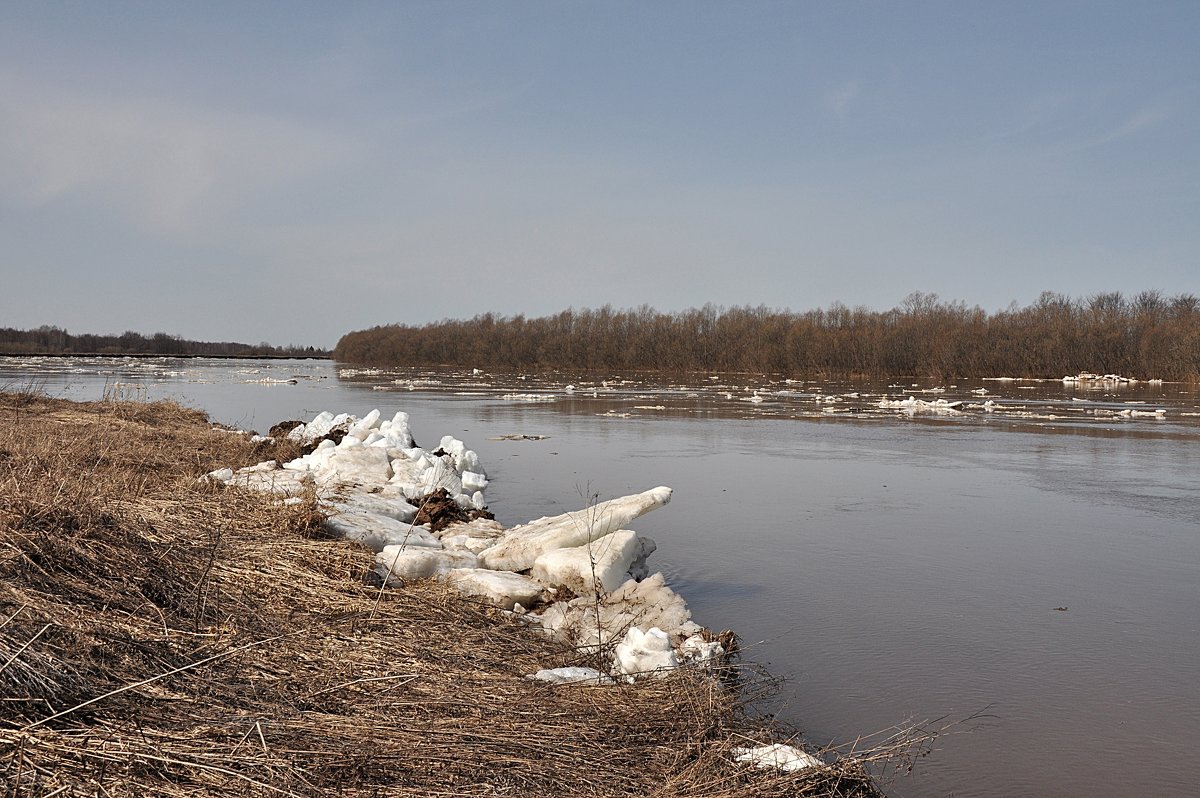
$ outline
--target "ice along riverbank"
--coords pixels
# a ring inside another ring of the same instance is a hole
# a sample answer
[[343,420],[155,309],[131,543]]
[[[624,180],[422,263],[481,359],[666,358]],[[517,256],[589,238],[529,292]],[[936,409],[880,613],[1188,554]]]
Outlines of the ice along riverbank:
[[[381,589],[402,589],[410,580],[435,578],[465,595],[485,601],[575,652],[582,664],[542,668],[526,677],[555,684],[606,685],[660,677],[681,666],[698,669],[726,689],[737,689],[731,664],[736,652],[736,636],[730,632],[715,634],[694,622],[683,598],[668,586],[661,572],[651,573],[647,560],[657,547],[653,540],[627,528],[636,518],[670,503],[672,490],[664,486],[605,501],[590,496],[588,506],[506,529],[496,522],[483,501],[488,480],[477,454],[454,436],[443,436],[435,450],[417,447],[403,410],[385,420],[377,408],[363,417],[323,412],[307,423],[291,423],[271,430],[304,447],[305,454],[288,462],[269,460],[236,470],[225,468],[208,473],[205,480],[277,495],[282,503],[297,503],[312,494],[320,504],[328,531],[373,551]],[[786,772],[824,769],[826,761],[792,744],[777,741],[731,749],[734,762]],[[897,746],[888,756],[908,754]],[[834,763],[836,751],[825,754]]]

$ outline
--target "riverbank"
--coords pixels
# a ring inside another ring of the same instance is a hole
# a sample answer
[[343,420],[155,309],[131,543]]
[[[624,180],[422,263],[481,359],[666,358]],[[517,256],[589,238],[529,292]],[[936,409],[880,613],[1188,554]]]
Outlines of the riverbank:
[[830,764],[788,771],[739,765],[733,750],[778,741],[782,731],[754,713],[752,701],[771,685],[745,666],[724,682],[700,668],[676,668],[664,677],[603,686],[556,686],[526,678],[540,669],[581,664],[578,650],[532,630],[521,618],[428,579],[382,588],[374,576],[376,556],[357,543],[331,538],[312,494],[285,505],[269,494],[226,488],[199,477],[216,470],[299,457],[299,446],[281,436],[273,443],[214,429],[203,414],[168,403],[73,403],[27,394],[0,394],[0,537],[7,552],[0,568],[0,744],[10,753],[0,764],[5,782],[21,795],[95,794],[476,795],[508,791],[523,795],[876,795],[861,761],[824,756]]

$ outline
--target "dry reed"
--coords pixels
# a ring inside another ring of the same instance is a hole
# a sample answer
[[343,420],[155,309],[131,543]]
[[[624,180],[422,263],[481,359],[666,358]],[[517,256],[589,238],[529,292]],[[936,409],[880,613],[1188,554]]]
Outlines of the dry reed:
[[[27,394],[0,394],[0,780],[5,796],[278,795],[404,796],[413,795],[877,796],[861,758],[842,758],[827,768],[788,774],[735,765],[729,749],[771,740],[779,729],[750,710],[752,700],[772,683],[746,668],[736,689],[692,670],[619,687],[553,687],[524,677],[540,668],[578,663],[576,654],[530,630],[516,619],[428,582],[382,591],[370,578],[373,555],[345,541],[321,539],[315,498],[287,508],[264,496],[210,485],[196,479],[209,470],[295,455],[289,449],[251,445],[245,437],[212,430],[202,414],[169,403],[71,403]],[[910,750],[913,739],[888,744],[887,755]]]

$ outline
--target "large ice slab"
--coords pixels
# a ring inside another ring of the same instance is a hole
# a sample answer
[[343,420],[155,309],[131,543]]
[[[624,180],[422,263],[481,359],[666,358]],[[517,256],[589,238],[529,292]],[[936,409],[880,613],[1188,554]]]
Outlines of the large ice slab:
[[403,523],[410,523],[415,519],[418,509],[401,496],[388,496],[381,493],[365,493],[355,492],[338,498],[336,504],[339,510],[343,512],[370,513],[392,518]]
[[499,543],[481,554],[480,562],[483,566],[494,570],[521,571],[531,568],[538,557],[547,552],[557,549],[581,546],[628,525],[634,519],[669,502],[673,491],[667,487],[658,487],[641,493],[614,499],[557,516],[542,518],[509,530]]
[[380,448],[363,446],[357,439],[347,436],[343,441],[316,470],[316,480],[327,483],[350,483],[366,486],[381,485],[392,478],[392,469],[386,450]]
[[447,583],[465,594],[481,597],[504,609],[511,609],[519,603],[526,608],[541,601],[544,595],[544,586],[532,579],[514,573],[481,569],[456,569],[448,572],[444,577]]
[[389,584],[397,583],[402,584],[404,580],[427,578],[448,572],[457,568],[477,568],[477,560],[474,554],[464,550],[447,550],[424,547],[415,548],[405,545],[387,545],[376,556],[375,572]]
[[582,546],[552,550],[540,555],[532,566],[531,576],[549,586],[565,586],[579,595],[614,592],[629,578],[630,567],[643,551],[637,533],[629,530],[618,530]]
[[261,492],[290,496],[299,495],[314,485],[312,475],[280,469],[274,461],[268,461],[233,472],[231,469],[221,469],[211,473],[209,477],[232,487],[240,487]]
[[404,545],[408,547],[416,547],[441,548],[441,544],[427,528],[399,521],[393,518],[368,512],[355,512],[351,511],[329,516],[323,524],[330,532],[361,543],[373,552],[379,553],[388,545]]

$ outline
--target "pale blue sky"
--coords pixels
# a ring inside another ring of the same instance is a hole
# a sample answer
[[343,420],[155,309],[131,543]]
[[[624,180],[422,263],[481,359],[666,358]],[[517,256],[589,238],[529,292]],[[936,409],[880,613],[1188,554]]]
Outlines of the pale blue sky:
[[77,332],[163,331],[192,338],[330,346],[346,331],[392,322],[415,323],[482,313],[542,315],[570,307],[651,305],[666,312],[713,302],[805,310],[837,302],[886,310],[917,289],[994,311],[1048,290],[1080,296],[1106,291],[1200,292],[1200,2],[806,2],[66,3],[0,1],[0,327],[56,324]]

